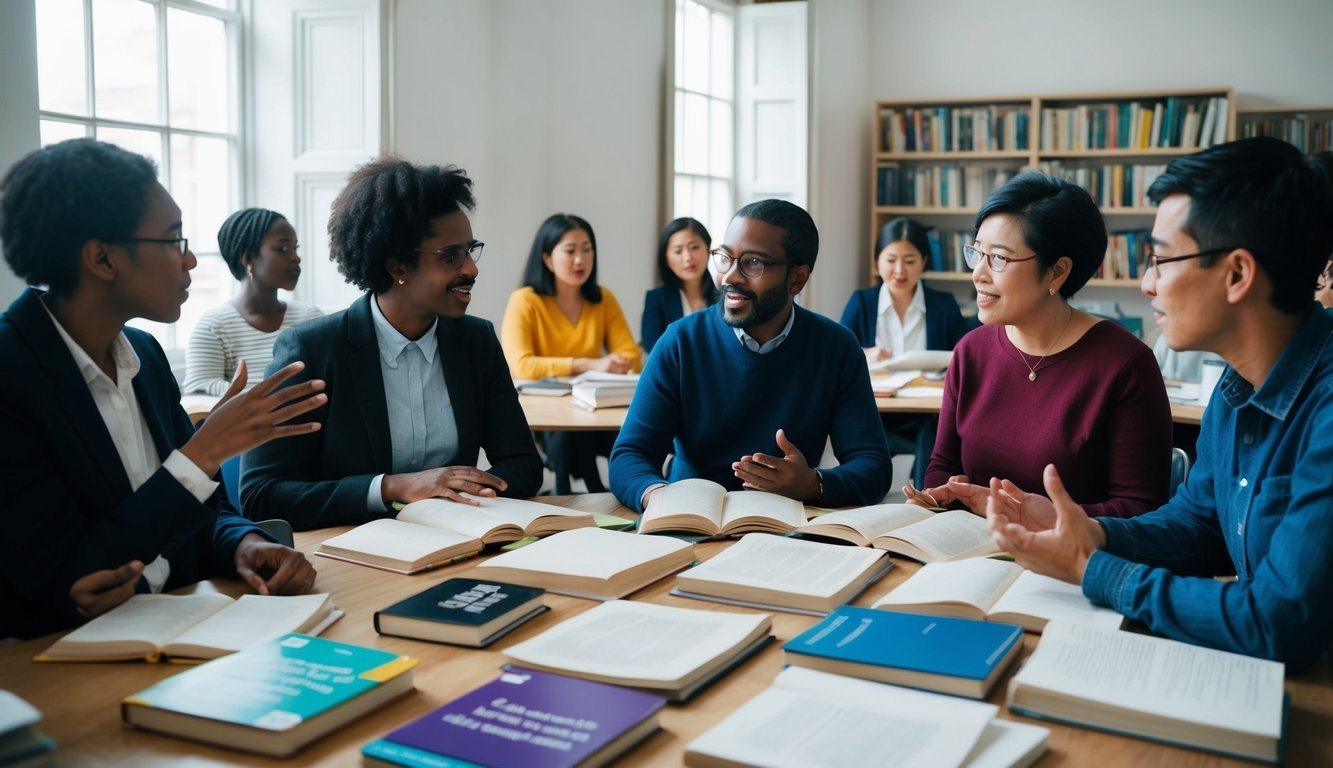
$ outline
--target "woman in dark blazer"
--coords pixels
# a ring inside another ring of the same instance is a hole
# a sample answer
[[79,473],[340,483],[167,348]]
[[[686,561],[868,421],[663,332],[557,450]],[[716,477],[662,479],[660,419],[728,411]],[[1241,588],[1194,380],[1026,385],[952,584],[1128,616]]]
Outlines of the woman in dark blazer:
[[707,268],[711,238],[703,224],[692,218],[676,218],[664,229],[659,242],[657,263],[659,278],[664,284],[646,293],[641,324],[641,346],[649,353],[668,325],[686,315],[707,307],[716,300],[717,288],[712,275]]
[[[369,292],[346,310],[282,333],[275,345],[271,369],[304,359],[304,376],[324,379],[329,402],[312,413],[324,426],[319,432],[285,441],[278,449],[250,451],[242,460],[241,499],[244,513],[253,520],[281,516],[298,529],[326,527],[393,515],[392,503],[436,497],[467,501],[462,495],[528,497],[539,491],[543,470],[492,325],[483,319],[465,317],[483,244],[474,239],[466,211],[474,207],[470,179],[457,167],[415,166],[400,160],[380,160],[359,168],[334,203],[330,225],[331,255],[346,279]],[[491,465],[487,472],[474,467],[482,449]]]

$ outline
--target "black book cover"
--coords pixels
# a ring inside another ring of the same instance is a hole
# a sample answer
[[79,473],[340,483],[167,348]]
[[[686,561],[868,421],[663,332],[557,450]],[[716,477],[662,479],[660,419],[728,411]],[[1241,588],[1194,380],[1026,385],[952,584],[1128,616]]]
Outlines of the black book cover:
[[379,616],[383,614],[415,619],[469,626],[480,626],[544,594],[545,590],[493,581],[464,578],[452,578],[375,613],[375,629],[379,632]]

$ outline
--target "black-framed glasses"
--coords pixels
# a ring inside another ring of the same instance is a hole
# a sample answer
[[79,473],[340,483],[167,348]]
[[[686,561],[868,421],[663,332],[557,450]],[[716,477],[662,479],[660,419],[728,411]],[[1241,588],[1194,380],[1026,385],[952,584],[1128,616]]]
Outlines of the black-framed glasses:
[[128,242],[136,242],[159,243],[169,245],[174,245],[178,256],[183,256],[188,250],[188,238],[183,237],[175,238],[156,238],[130,237],[124,239]]
[[481,260],[485,243],[479,241],[475,241],[466,246],[453,246],[437,249],[414,249],[420,253],[428,253],[440,256],[445,265],[451,269],[459,269],[469,256],[475,264]]
[[973,246],[965,245],[962,249],[965,263],[969,269],[975,269],[984,258],[990,270],[995,273],[1003,272],[1009,263],[1029,261],[1036,259],[1036,255],[1022,258],[1017,258],[1000,254],[987,253]]
[[1160,279],[1160,265],[1175,262],[1211,256],[1227,253],[1237,248],[1224,248],[1212,249],[1191,254],[1168,257],[1161,257],[1151,253],[1146,257],[1146,267],[1152,270],[1155,279]]
[[721,276],[725,276],[731,269],[733,264],[737,265],[742,275],[749,279],[758,279],[762,276],[766,267],[787,265],[792,263],[792,259],[766,259],[750,254],[743,254],[738,257],[733,257],[723,249],[715,249],[710,252],[710,258],[714,267]]

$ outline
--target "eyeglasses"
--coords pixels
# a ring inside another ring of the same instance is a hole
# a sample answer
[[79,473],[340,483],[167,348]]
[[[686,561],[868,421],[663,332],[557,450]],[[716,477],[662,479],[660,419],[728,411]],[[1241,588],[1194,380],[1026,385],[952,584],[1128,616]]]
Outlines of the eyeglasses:
[[459,269],[464,263],[466,258],[470,257],[474,263],[479,262],[482,257],[484,242],[475,241],[467,246],[454,246],[437,249],[414,249],[420,253],[428,253],[440,256],[445,265],[451,269]]
[[1009,263],[1029,261],[1035,259],[1036,255],[1023,258],[1019,258],[984,252],[973,246],[962,246],[964,259],[969,269],[975,269],[984,257],[989,269],[995,273],[1003,272]]
[[1147,256],[1146,261],[1147,268],[1152,270],[1154,279],[1160,279],[1160,265],[1180,261],[1212,256],[1230,252],[1237,248],[1218,248],[1192,254],[1170,257],[1161,257],[1151,253]]
[[183,256],[188,250],[188,238],[183,237],[177,238],[153,238],[131,237],[124,239],[128,242],[139,242],[158,243],[170,245],[174,245],[177,256]]
[[759,279],[767,266],[780,266],[793,263],[791,259],[764,259],[757,256],[743,254],[738,257],[734,257],[721,248],[710,251],[710,257],[713,265],[720,275],[725,275],[729,273],[733,264],[737,265],[742,275],[749,279]]

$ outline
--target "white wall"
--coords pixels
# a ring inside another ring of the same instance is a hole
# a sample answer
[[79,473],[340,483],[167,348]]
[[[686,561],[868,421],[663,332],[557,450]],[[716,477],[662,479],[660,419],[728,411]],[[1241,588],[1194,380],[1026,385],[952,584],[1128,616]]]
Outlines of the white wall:
[[[819,137],[812,145],[812,180],[823,242],[814,303],[819,310],[836,316],[851,289],[867,284],[866,262],[871,246],[868,227],[871,102],[877,99],[942,98],[1037,93],[1154,90],[1231,86],[1241,107],[1275,105],[1306,106],[1333,104],[1333,3],[1328,0],[1119,0],[1110,3],[1099,0],[811,0],[816,60],[812,83]],[[1133,298],[1134,313],[1142,314],[1147,306],[1130,290],[1086,289],[1086,299]]]
[[[36,29],[35,5],[29,0],[7,0],[0,3],[0,177],[15,162],[39,147],[39,124],[38,115]],[[24,282],[15,276],[5,263],[0,263],[0,312],[24,289]]]
[[394,151],[415,162],[456,163],[475,179],[479,206],[473,222],[475,236],[487,243],[470,313],[499,323],[509,293],[517,287],[535,230],[545,217],[561,210],[587,218],[598,236],[599,282],[614,291],[636,336],[645,291],[655,284],[655,248],[664,186],[661,169],[664,69],[666,60],[667,16],[662,0],[451,0],[397,0],[394,9]]

